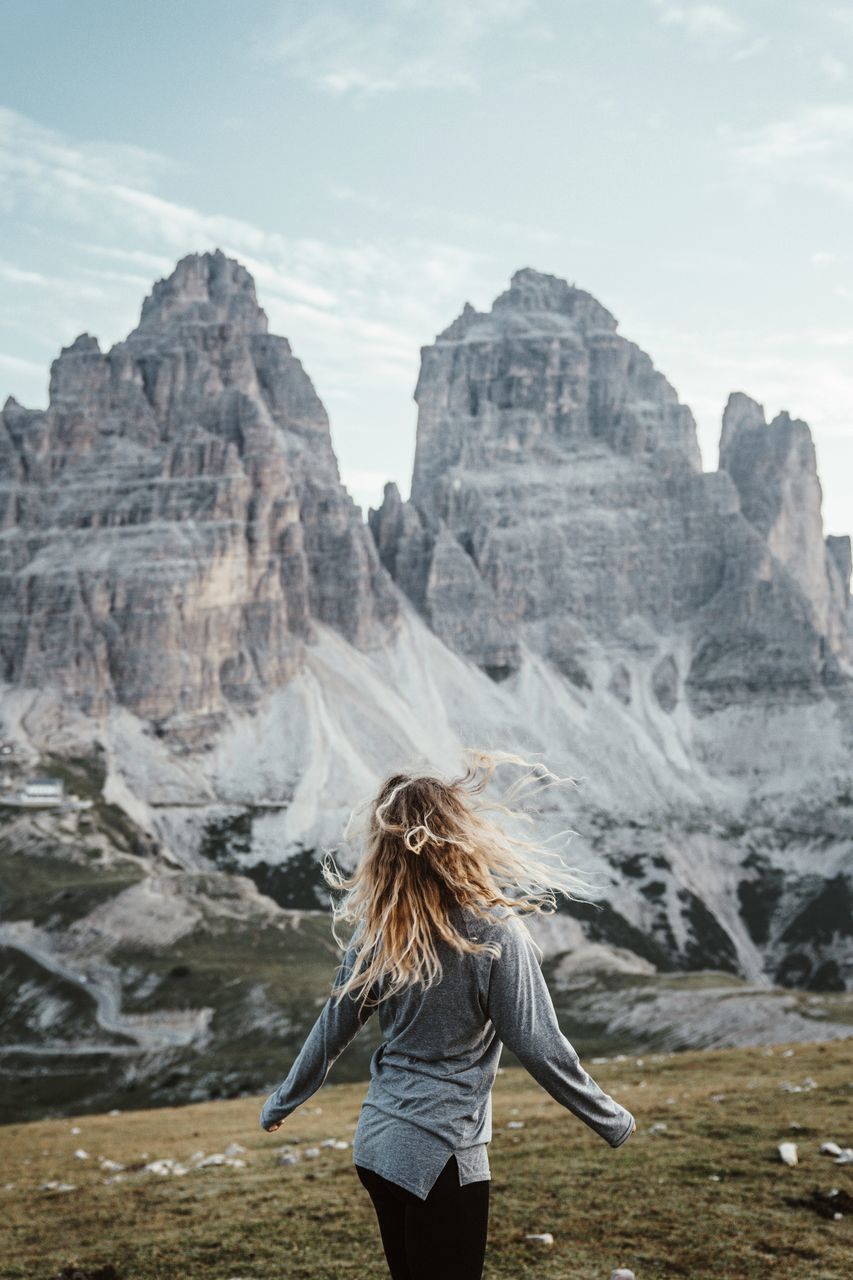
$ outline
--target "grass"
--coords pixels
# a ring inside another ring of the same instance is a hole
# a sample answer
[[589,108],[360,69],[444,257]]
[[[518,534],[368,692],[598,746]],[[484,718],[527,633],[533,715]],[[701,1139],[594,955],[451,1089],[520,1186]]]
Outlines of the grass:
[[[614,1266],[630,1266],[639,1279],[764,1280],[769,1273],[790,1280],[834,1280],[848,1273],[853,1237],[853,1213],[837,1221],[822,1217],[805,1203],[814,1191],[853,1191],[853,1166],[837,1166],[817,1149],[824,1139],[853,1144],[853,1041],[642,1056],[590,1067],[599,1083],[635,1113],[639,1132],[614,1151],[516,1068],[504,1069],[495,1084],[490,1231],[484,1280],[606,1280]],[[286,1142],[299,1150],[331,1138],[351,1139],[365,1084],[328,1084],[271,1136],[257,1127],[261,1097],[8,1126],[0,1130],[5,1188],[0,1182],[0,1269],[7,1280],[52,1276],[71,1261],[88,1270],[111,1263],[121,1280],[226,1280],[281,1276],[293,1280],[384,1280],[387,1274],[371,1205],[353,1170],[351,1149],[322,1148],[320,1157],[280,1166],[277,1154]],[[219,1152],[235,1140],[245,1147],[246,1168],[213,1167],[170,1178],[140,1171],[146,1159],[173,1157],[187,1161],[194,1151]],[[791,1169],[780,1162],[775,1147],[784,1139],[798,1142],[801,1163]],[[100,1156],[127,1164],[125,1180],[105,1185]],[[550,1249],[524,1241],[524,1233],[548,1231],[555,1237]],[[47,1179],[75,1183],[73,1192],[40,1191]],[[808,1076],[818,1085],[797,1093],[781,1089],[782,1082],[801,1083]],[[525,1122],[522,1130],[505,1129],[510,1119]],[[77,1146],[89,1152],[87,1160],[74,1157]]]
[[[202,1043],[113,1058],[94,1051],[85,1058],[38,1054],[42,1041],[59,1039],[94,1044],[127,1044],[127,1036],[105,1032],[97,1023],[91,992],[57,976],[14,949],[0,946],[0,1030],[3,1043],[31,1044],[32,1050],[0,1055],[0,1121],[121,1108],[157,1108],[201,1098],[237,1098],[273,1086],[280,1063],[295,1057],[327,995],[337,958],[325,912],[307,913],[298,922],[260,923],[247,930],[245,919],[210,913],[210,901],[218,892],[228,900],[228,877],[203,873],[192,877],[198,903],[206,904],[200,925],[167,947],[122,939],[105,953],[120,977],[122,1012],[146,1015],[206,1007],[214,1009],[207,1038]],[[68,907],[101,890],[86,881],[83,868],[55,860],[66,876],[41,894],[44,915],[52,915],[68,884],[75,888]],[[374,1018],[335,1070],[338,1081],[365,1078],[371,1053],[379,1041]],[[33,860],[31,871],[50,864],[46,858]]]
[[144,878],[144,871],[135,860],[125,859],[112,865],[103,865],[94,849],[91,854],[79,853],[76,860],[69,859],[65,850],[51,848],[47,841],[39,843],[32,841],[23,849],[12,849],[0,838],[0,897],[3,918],[7,920],[30,920],[39,927],[62,929]]

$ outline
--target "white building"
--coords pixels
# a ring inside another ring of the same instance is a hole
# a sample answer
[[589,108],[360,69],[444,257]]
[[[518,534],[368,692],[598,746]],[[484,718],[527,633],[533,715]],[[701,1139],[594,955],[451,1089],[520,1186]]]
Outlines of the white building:
[[62,779],[54,777],[38,777],[27,781],[19,796],[20,802],[24,804],[43,805],[58,805],[64,802],[64,784]]

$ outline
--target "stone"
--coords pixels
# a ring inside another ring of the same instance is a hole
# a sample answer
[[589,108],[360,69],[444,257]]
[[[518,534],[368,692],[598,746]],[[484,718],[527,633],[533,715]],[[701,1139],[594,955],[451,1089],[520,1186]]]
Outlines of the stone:
[[[525,648],[544,656],[582,695],[592,690],[596,657],[608,660],[610,692],[625,706],[630,705],[632,658],[649,662],[651,692],[661,710],[672,715],[681,699],[698,716],[760,698],[774,702],[780,685],[817,701],[841,678],[839,663],[852,657],[844,547],[824,543],[814,449],[807,425],[783,413],[767,426],[761,406],[741,393],[731,395],[723,418],[719,471],[702,472],[693,416],[646,354],[618,333],[616,319],[588,294],[561,280],[525,268],[485,314],[470,306],[424,350],[416,392],[419,413],[411,498],[404,503],[395,485],[386,487],[382,505],[368,515],[382,562],[440,639],[500,681],[520,669]],[[667,636],[687,636],[685,661],[668,648]]]
[[845,582],[843,545],[831,550],[824,538],[821,517],[822,492],[817,473],[815,449],[807,424],[783,411],[767,424],[762,406],[742,393],[732,393],[724,411],[720,450],[720,467],[730,474],[737,487],[744,516],[762,534],[776,560],[788,570],[808,602],[817,632],[826,637],[834,651],[844,647],[846,597],[849,593],[849,570]]
[[139,326],[107,352],[85,332],[62,351],[51,367],[49,408],[31,412],[8,400],[0,417],[0,591],[5,601],[0,621],[0,659],[9,682],[26,686],[53,685],[91,714],[119,703],[158,725],[211,727],[229,706],[244,708],[294,675],[319,622],[330,626],[357,647],[382,641],[397,618],[397,599],[359,510],[340,482],[325,409],[286,339],[271,335],[251,277],[242,265],[218,251],[186,256],[144,301]]

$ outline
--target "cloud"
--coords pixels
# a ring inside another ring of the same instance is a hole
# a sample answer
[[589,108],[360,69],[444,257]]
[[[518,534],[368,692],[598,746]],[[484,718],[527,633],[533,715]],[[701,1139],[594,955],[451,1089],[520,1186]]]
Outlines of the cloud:
[[810,260],[814,266],[820,267],[829,266],[836,266],[848,260],[849,256],[827,251],[816,251],[811,254]]
[[52,283],[51,279],[42,273],[18,268],[12,264],[0,262],[0,278],[8,282],[21,284],[38,288],[49,287]]
[[719,5],[710,3],[674,3],[669,0],[652,0],[653,6],[657,13],[659,21],[664,25],[681,27],[692,38],[735,35],[742,31],[742,23],[727,9]]
[[434,0],[427,6],[411,0],[372,0],[357,7],[340,4],[315,11],[301,23],[294,24],[290,12],[272,32],[257,33],[254,45],[257,56],[279,62],[290,74],[332,94],[370,96],[425,90],[472,90],[477,86],[480,46],[494,28],[516,27],[532,16],[533,0]]
[[732,55],[732,62],[739,62],[749,60],[757,56],[761,53],[770,45],[771,41],[770,37],[765,35],[758,37],[736,50]]
[[[227,216],[170,199],[154,188],[155,179],[171,174],[171,165],[147,154],[142,168],[150,186],[128,183],[121,149],[84,145],[12,112],[4,112],[0,134],[0,185],[8,216],[22,226],[38,226],[38,261],[13,265],[0,259],[0,278],[4,283],[0,324],[30,336],[36,350],[46,352],[43,370],[28,361],[3,364],[4,382],[26,404],[44,403],[47,364],[58,349],[84,330],[97,334],[104,350],[136,325],[141,302],[154,280],[170,273],[180,256],[217,247],[241,261],[252,274],[272,332],[286,334],[333,412],[336,445],[343,465],[354,465],[346,450],[366,447],[357,425],[394,407],[395,439],[383,452],[405,454],[409,441],[399,433],[400,408],[413,419],[412,393],[417,377],[420,346],[457,314],[465,297],[492,296],[488,258],[477,243],[469,248],[410,231],[398,238],[335,240],[288,236],[243,218]],[[371,433],[366,448],[383,454],[382,430]],[[406,488],[409,459],[392,474]]]
[[43,378],[45,374],[44,368],[36,363],[27,359],[0,352],[0,370],[14,374],[23,373]]
[[769,123],[740,136],[734,147],[735,157],[754,165],[769,165],[816,155],[835,153],[849,145],[853,137],[853,105],[838,105],[833,104],[807,107],[784,119]]
[[[557,245],[565,242],[565,237],[548,229],[494,216],[485,217],[459,212],[449,207],[419,202],[407,215],[410,219],[433,227],[443,225],[478,236],[484,233],[500,235],[516,241],[546,245]],[[365,209],[376,214],[393,214],[396,208],[391,201],[381,199],[370,193],[360,191],[348,185],[333,183],[329,188],[329,194],[338,201]]]
[[849,31],[853,32],[853,12],[849,7],[843,6],[831,6],[828,12],[830,19]]
[[71,143],[61,135],[13,109],[0,106],[0,171],[35,176],[44,167],[71,172],[78,166],[94,181],[107,181],[120,172],[130,184],[150,185],[159,178],[175,170],[174,161],[160,154],[134,145],[82,140]]
[[24,286],[29,289],[46,290],[53,294],[62,294],[94,299],[104,298],[103,290],[99,287],[30,270],[19,268],[14,265],[0,260],[0,279],[10,284]]
[[729,147],[731,158],[741,169],[750,171],[753,180],[774,184],[791,184],[825,191],[853,202],[853,179],[851,165],[853,158],[853,105],[832,104],[802,107],[792,115],[748,131],[720,130],[720,136]]
[[157,272],[162,273],[170,270],[173,264],[169,258],[163,255],[150,253],[135,249],[111,247],[84,241],[75,241],[74,247],[106,259],[136,266],[149,272]]
[[747,131],[720,130],[720,136],[729,148],[731,157],[741,168],[750,170],[754,178],[774,183],[787,183],[821,189],[853,201],[853,176],[849,176],[853,157],[853,104],[823,104],[802,107],[787,117]]
[[826,78],[834,82],[838,83],[844,80],[847,74],[846,64],[833,54],[825,53],[820,58],[818,62],[818,68]]

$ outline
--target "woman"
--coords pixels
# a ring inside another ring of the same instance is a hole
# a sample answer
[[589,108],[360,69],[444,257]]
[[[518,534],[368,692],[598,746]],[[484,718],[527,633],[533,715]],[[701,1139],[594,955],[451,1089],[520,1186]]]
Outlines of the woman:
[[[568,897],[588,884],[550,849],[510,833],[512,826],[531,817],[507,804],[539,783],[550,786],[562,780],[545,768],[508,753],[469,752],[466,772],[454,781],[418,768],[397,772],[383,783],[377,796],[354,814],[366,817],[363,855],[352,877],[344,877],[324,858],[324,879],[344,895],[332,915],[355,926],[330,995],[285,1081],[263,1103],[260,1127],[271,1133],[321,1086],[335,1060],[377,1008],[384,1041],[371,1058],[370,1082],[353,1139],[353,1164],[373,1203],[392,1280],[481,1280],[488,1227],[490,1169],[487,1148],[492,1136],[492,1088],[504,1044],[553,1097],[616,1148],[636,1131],[635,1117],[589,1078],[559,1026],[532,937],[520,916],[556,908],[555,890]],[[483,793],[499,764],[522,765],[526,771],[502,802],[487,802]]]

